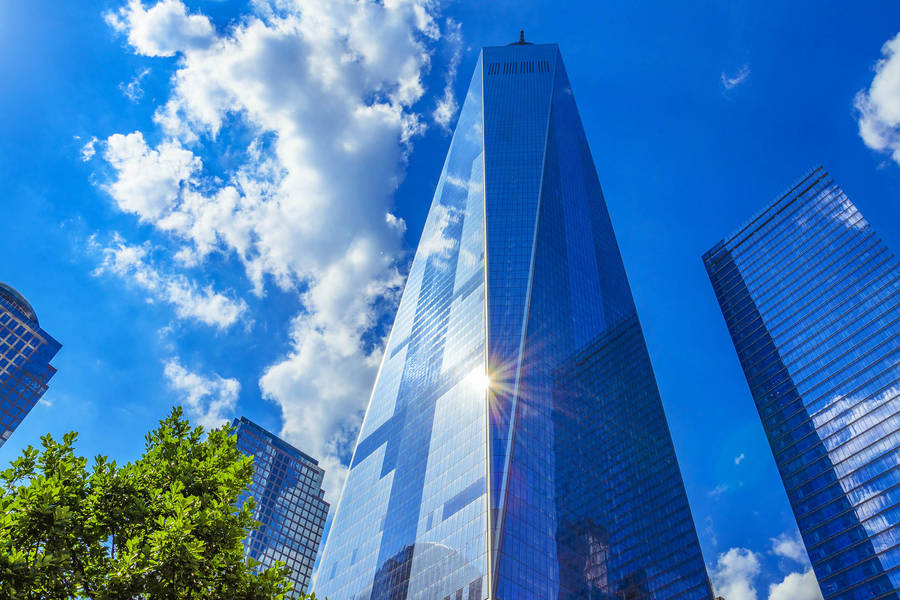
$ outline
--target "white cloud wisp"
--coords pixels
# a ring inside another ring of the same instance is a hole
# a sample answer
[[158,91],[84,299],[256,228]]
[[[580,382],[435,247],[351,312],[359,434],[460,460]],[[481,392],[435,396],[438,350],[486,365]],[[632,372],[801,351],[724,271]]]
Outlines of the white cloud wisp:
[[149,262],[149,251],[147,246],[128,245],[117,235],[111,245],[102,249],[103,259],[99,267],[94,271],[94,275],[113,274],[143,289],[147,294],[146,299],[150,302],[164,302],[172,305],[179,318],[198,321],[222,330],[226,329],[242,319],[247,311],[246,302],[215,291],[209,286],[202,288],[184,276],[162,272]]
[[722,85],[725,91],[728,92],[737,87],[746,81],[750,74],[749,65],[745,64],[732,76],[728,75],[723,71],[720,76]]
[[777,556],[789,559],[805,566],[809,566],[809,562],[803,542],[798,532],[792,535],[785,533],[775,538],[771,538],[772,546],[772,552]]
[[119,84],[119,88],[123,95],[132,102],[137,102],[143,97],[144,91],[142,85],[142,80],[150,74],[150,68],[145,68],[136,74],[127,84],[123,82]]

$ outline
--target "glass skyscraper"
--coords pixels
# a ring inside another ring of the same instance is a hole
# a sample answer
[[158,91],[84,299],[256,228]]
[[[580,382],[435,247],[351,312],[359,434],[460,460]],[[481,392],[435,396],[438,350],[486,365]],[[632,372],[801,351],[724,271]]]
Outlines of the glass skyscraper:
[[233,422],[238,447],[243,453],[254,456],[254,476],[250,488],[238,499],[241,505],[250,495],[257,501],[253,517],[262,524],[260,528],[250,534],[244,541],[246,555],[261,562],[263,566],[272,566],[275,561],[283,561],[292,570],[289,579],[294,583],[294,597],[307,590],[318,551],[329,506],[325,501],[322,486],[324,471],[315,460],[246,418],[242,417]]
[[521,43],[482,50],[461,112],[366,413],[339,506],[318,567],[313,590],[331,600],[711,599],[711,592],[676,459],[635,308],[571,88],[557,46]]
[[40,327],[35,311],[22,295],[8,285],[0,282],[0,447],[4,444],[47,390],[49,381],[56,371],[50,362],[62,345]]
[[819,166],[732,235],[704,254],[704,261],[752,393],[819,584],[826,599],[863,600],[900,597],[900,396],[900,269],[896,258],[825,170]]

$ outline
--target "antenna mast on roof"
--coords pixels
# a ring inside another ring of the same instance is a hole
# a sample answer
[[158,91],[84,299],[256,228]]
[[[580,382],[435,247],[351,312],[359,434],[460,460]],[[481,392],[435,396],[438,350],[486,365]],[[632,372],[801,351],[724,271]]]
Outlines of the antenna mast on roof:
[[520,30],[520,33],[518,41],[512,43],[507,45],[531,45],[531,43],[525,41],[524,30]]

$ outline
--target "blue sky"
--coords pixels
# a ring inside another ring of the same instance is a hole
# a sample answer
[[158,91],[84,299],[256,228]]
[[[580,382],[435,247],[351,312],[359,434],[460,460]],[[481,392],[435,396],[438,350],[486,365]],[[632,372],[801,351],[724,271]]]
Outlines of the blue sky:
[[20,290],[34,306],[44,327],[63,343],[51,389],[0,452],[5,463],[46,432],[80,431],[80,451],[129,461],[140,452],[143,433],[178,402],[202,423],[243,414],[320,458],[329,471],[328,499],[335,504],[340,482],[412,251],[418,241],[455,118],[480,47],[513,41],[522,27],[530,40],[561,45],[642,320],[707,563],[719,591],[731,600],[815,597],[786,496],[699,256],[811,167],[823,163],[893,248],[900,247],[900,61],[900,6],[893,2],[821,3],[603,3],[498,1],[490,3],[396,1],[370,5],[344,0],[101,2],[0,2],[0,157],[3,210],[0,279]]

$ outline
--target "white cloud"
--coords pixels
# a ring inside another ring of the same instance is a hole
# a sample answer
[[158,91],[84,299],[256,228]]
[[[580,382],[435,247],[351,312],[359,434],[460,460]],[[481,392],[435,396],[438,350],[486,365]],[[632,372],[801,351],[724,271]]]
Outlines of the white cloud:
[[87,162],[91,160],[95,156],[96,152],[96,145],[99,140],[93,135],[88,142],[84,144],[81,150],[80,154],[82,161]]
[[729,91],[745,82],[750,73],[749,65],[745,64],[733,75],[728,75],[723,71],[720,76],[723,87],[725,91]]
[[[718,556],[716,564],[710,567],[709,572],[716,595],[729,600],[758,600],[756,580],[762,573],[761,555],[745,548],[732,548]],[[784,534],[772,539],[772,554],[802,564],[807,569],[803,572],[793,572],[786,575],[782,581],[770,584],[768,590],[768,600],[822,600],[822,596],[814,573],[810,567],[806,553],[798,533]]]
[[782,582],[775,584],[771,584],[769,588],[769,600],[822,600],[822,595],[816,578],[811,568],[803,573],[792,573],[786,576]]
[[730,488],[728,484],[724,483],[720,483],[714,489],[707,491],[708,495],[714,498],[718,498],[728,492]]
[[[804,572],[790,572],[779,582],[769,584],[767,600],[823,600],[815,575],[812,570],[799,532],[795,531],[789,533],[784,533],[775,538],[771,538],[771,554],[786,560],[780,561],[778,565],[782,573],[789,571],[797,564],[802,566]],[[715,565],[711,565],[708,570],[716,595],[729,600],[758,600],[757,581],[760,576],[770,580],[776,578],[763,575],[762,562],[762,555],[745,548],[733,547],[726,552],[718,555]]]
[[742,461],[746,458],[744,453],[740,453],[739,455],[734,458],[734,464],[736,465],[740,465]]
[[885,43],[882,49],[882,57],[875,66],[875,75],[868,90],[859,91],[855,99],[855,106],[858,112],[859,133],[866,145],[874,150],[890,153],[894,161],[900,164],[900,32],[895,37]]
[[337,500],[347,471],[340,459],[351,453],[381,357],[381,347],[367,352],[360,347],[360,336],[370,328],[377,317],[370,298],[398,293],[403,280],[395,271],[393,277],[383,281],[372,281],[369,289],[359,290],[357,276],[370,279],[369,275],[382,259],[369,244],[362,243],[350,251],[345,261],[335,265],[302,297],[308,312],[295,318],[291,331],[294,349],[285,359],[269,367],[259,382],[263,395],[281,405],[284,421],[283,436],[315,450],[328,474],[325,485],[329,498]]
[[106,186],[106,190],[117,202],[120,209],[137,215],[143,220],[151,221],[162,217],[174,208],[187,179],[201,167],[201,162],[191,151],[183,148],[179,142],[171,140],[162,143],[155,149],[149,148],[140,130],[127,135],[115,134],[107,138],[104,158],[116,171],[116,178]]
[[179,0],[162,0],[146,10],[140,0],[131,0],[127,5],[114,12],[109,12],[104,15],[105,19],[116,31],[127,34],[128,42],[135,48],[135,53],[150,56],[172,56],[177,52],[208,47],[215,38],[215,32],[209,19],[202,15],[188,15],[184,4]]
[[211,286],[201,288],[182,275],[163,273],[149,262],[147,246],[127,245],[117,234],[111,245],[102,249],[103,259],[101,264],[93,273],[98,276],[107,273],[116,275],[136,285],[146,291],[148,301],[168,303],[174,307],[177,315],[183,319],[190,319],[225,330],[243,317],[247,310],[246,302],[214,291]]
[[758,600],[754,580],[761,573],[761,565],[758,555],[746,548],[732,548],[725,553],[719,555],[716,563],[710,571],[710,577],[717,595],[722,596],[728,600]]
[[462,55],[463,43],[460,24],[448,18],[446,23],[447,31],[446,36],[452,47],[452,54],[446,74],[444,91],[431,116],[445,131],[450,132],[450,124],[456,114],[459,107],[453,89]]
[[151,71],[149,68],[145,68],[135,75],[127,84],[123,82],[119,84],[119,88],[123,95],[131,101],[136,102],[142,98],[144,91],[141,85],[142,81]]
[[240,390],[240,384],[236,379],[217,376],[208,377],[189,371],[175,358],[164,363],[164,375],[170,388],[179,394],[187,412],[194,422],[209,429],[218,427],[232,419]]
[[[415,107],[425,92],[423,80],[439,37],[436,3],[429,0],[396,0],[380,3],[351,0],[256,0],[253,13],[238,20],[226,31],[216,32],[205,15],[189,14],[179,0],[165,0],[148,8],[134,1],[106,18],[141,55],[178,56],[168,100],[156,110],[155,119],[163,138],[156,146],[147,145],[141,132],[109,137],[105,156],[115,175],[107,188],[119,207],[169,234],[177,247],[172,257],[187,265],[199,265],[211,251],[230,253],[241,261],[256,293],[262,295],[268,280],[287,290],[302,289],[303,311],[292,323],[293,350],[267,369],[259,384],[265,396],[280,406],[284,417],[283,434],[319,458],[328,470],[326,487],[333,502],[345,471],[339,462],[353,442],[368,398],[380,353],[361,342],[383,315],[373,307],[395,297],[402,283],[396,266],[403,257],[403,221],[393,216],[392,195],[401,179],[412,139],[424,130],[423,118]],[[199,156],[216,155],[219,129],[236,124],[255,138],[241,164],[214,178],[204,174]]]
[[776,538],[771,538],[772,546],[772,552],[776,555],[783,558],[787,558],[807,566],[809,563],[804,544],[798,532],[796,532],[792,535],[784,533]]

